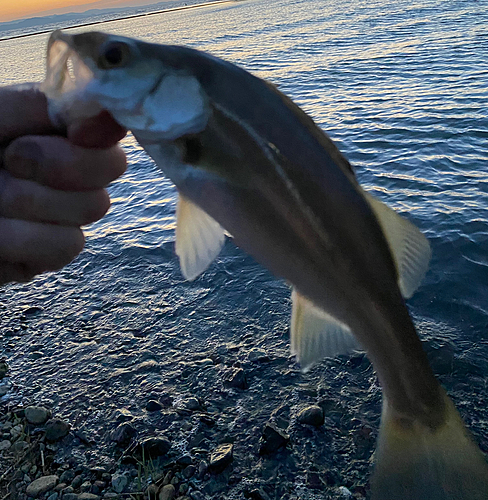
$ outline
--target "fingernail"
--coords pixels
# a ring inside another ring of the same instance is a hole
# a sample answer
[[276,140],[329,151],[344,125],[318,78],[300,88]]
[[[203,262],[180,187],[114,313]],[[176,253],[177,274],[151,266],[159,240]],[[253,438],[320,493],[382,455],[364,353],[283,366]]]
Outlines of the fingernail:
[[20,178],[29,179],[33,179],[36,177],[36,173],[43,162],[44,156],[42,149],[34,140],[21,138],[13,142],[7,149],[5,153],[5,169],[7,170],[13,175]]

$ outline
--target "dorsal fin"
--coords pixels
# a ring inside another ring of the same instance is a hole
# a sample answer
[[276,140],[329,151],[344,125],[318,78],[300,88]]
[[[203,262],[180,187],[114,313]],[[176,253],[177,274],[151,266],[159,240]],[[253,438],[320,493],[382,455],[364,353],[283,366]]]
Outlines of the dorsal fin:
[[345,354],[361,348],[358,342],[347,325],[339,321],[326,312],[317,307],[310,301],[301,295],[294,289],[292,295],[291,344],[291,351],[296,357],[301,366],[303,371],[307,371],[311,365],[325,357],[333,357],[339,354]]
[[418,228],[381,202],[368,193],[364,192],[366,198],[376,216],[391,250],[398,273],[398,284],[402,295],[406,298],[410,298],[413,294],[420,284],[427,271],[431,255],[431,251],[429,243],[426,237],[422,234]]
[[186,198],[180,194],[178,199],[177,210],[176,244],[175,249],[180,261],[180,266],[183,276],[189,280],[193,280],[203,273],[218,255],[225,241],[224,229],[210,216]]

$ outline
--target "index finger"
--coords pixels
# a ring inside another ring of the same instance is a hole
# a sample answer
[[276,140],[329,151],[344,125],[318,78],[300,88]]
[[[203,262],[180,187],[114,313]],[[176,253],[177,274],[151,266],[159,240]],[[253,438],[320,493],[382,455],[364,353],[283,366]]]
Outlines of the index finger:
[[24,135],[38,134],[37,135],[51,134],[57,131],[49,119],[48,113],[47,98],[38,88],[38,84],[33,83],[28,85],[0,87],[0,103],[1,107],[0,120],[0,144],[7,144],[15,138]]

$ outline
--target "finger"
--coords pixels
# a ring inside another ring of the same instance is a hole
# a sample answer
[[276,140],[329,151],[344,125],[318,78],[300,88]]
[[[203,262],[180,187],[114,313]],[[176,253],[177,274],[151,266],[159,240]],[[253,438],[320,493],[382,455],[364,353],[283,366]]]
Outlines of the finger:
[[68,128],[68,137],[71,142],[76,145],[89,148],[108,148],[114,145],[126,135],[126,130],[115,121],[108,111],[103,111],[95,117],[73,122]]
[[84,237],[81,228],[39,223],[14,219],[0,218],[0,256],[0,261],[16,264],[22,264],[29,268],[39,270],[37,272],[57,270],[71,262],[81,251],[84,245]]
[[42,272],[41,270],[37,271],[26,266],[21,264],[14,264],[0,261],[0,286],[12,282],[17,282],[24,283],[30,281],[36,274],[40,274]]
[[17,137],[28,134],[47,134],[54,133],[55,129],[51,123],[47,110],[47,100],[45,95],[37,89],[35,83],[30,87],[26,88],[26,86],[18,87],[14,86],[0,87],[0,101],[2,104],[2,110],[0,114],[0,144],[5,144]]
[[41,184],[57,189],[76,191],[90,190],[104,187],[124,173],[127,165],[125,154],[118,145],[107,149],[89,149],[71,144],[67,139],[57,136],[25,136],[14,140],[4,152],[4,168],[16,177],[33,180]]
[[107,192],[103,189],[81,192],[70,192],[52,189],[32,181],[13,177],[5,171],[0,171],[0,216],[9,218],[77,226],[88,224],[102,218],[110,207],[110,200]]

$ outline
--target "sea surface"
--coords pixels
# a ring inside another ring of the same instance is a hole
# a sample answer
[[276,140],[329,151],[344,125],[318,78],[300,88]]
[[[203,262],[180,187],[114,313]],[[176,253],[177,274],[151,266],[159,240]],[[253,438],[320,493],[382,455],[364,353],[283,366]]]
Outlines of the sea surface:
[[[358,179],[364,187],[416,224],[428,237],[433,251],[431,266],[421,287],[408,303],[437,375],[448,389],[484,452],[488,452],[488,107],[488,0],[359,1],[355,0],[250,0],[96,25],[96,29],[160,43],[183,44],[209,52],[233,62],[270,81],[302,107],[329,134],[356,169]],[[274,278],[228,240],[220,256],[205,274],[190,284],[182,278],[174,251],[176,191],[131,136],[121,141],[129,159],[129,171],[109,188],[113,204],[107,217],[86,228],[86,250],[63,271],[41,276],[29,284],[14,284],[0,289],[0,356],[5,356],[11,368],[8,393],[0,400],[5,404],[44,403],[75,425],[102,435],[115,410],[124,409],[147,424],[146,400],[167,393],[183,397],[196,389],[184,383],[185,370],[204,358],[214,359],[213,371],[219,372],[218,356],[230,355],[237,364],[245,362],[251,349],[262,349],[275,364],[277,373],[293,373],[296,386],[321,387],[331,398],[340,397],[359,420],[367,409],[373,426],[377,426],[380,408],[377,379],[349,370],[347,361],[325,361],[304,375],[288,355],[290,303],[288,285]],[[0,85],[43,80],[47,34],[0,42]],[[255,399],[235,396],[236,417],[267,419],[262,406],[273,391],[262,384]],[[219,389],[218,394],[203,386],[201,395],[216,407],[218,398],[235,397]],[[373,399],[366,409],[356,400],[367,395]],[[339,470],[347,479],[350,464],[339,464]],[[301,489],[304,498],[327,498]]]

